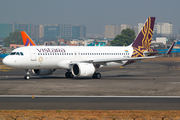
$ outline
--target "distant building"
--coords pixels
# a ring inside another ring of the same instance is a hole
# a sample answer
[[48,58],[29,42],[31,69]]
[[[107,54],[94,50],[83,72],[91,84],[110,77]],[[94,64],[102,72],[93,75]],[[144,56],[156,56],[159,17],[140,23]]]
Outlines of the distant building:
[[0,23],[0,39],[3,39],[9,36],[9,34],[15,31],[15,30],[24,31],[33,39],[40,39],[38,38],[45,39],[61,39],[59,38],[66,39],[81,39],[86,37],[86,26],[84,25],[79,25],[63,24],[45,25],[37,25],[26,23]]
[[86,37],[86,26],[84,25],[73,25],[72,28],[72,39],[82,39]]
[[156,43],[163,43],[165,46],[167,41],[166,37],[156,37]]
[[[4,54],[3,53],[2,49],[3,45],[0,45],[0,54]],[[4,53],[5,53],[5,52],[4,51]]]
[[13,24],[1,23],[0,24],[0,38],[4,38],[3,39],[9,36],[9,33],[13,32]]
[[[115,34],[115,25],[105,25],[105,38],[116,38],[114,37],[118,34]],[[118,29],[117,33],[119,31]],[[120,33],[119,32],[119,34],[120,34]]]
[[106,41],[108,40],[97,40],[92,42],[88,44],[86,45],[88,46],[106,46],[108,42]]
[[25,31],[32,39],[34,39],[36,35],[35,34],[36,31],[34,30],[36,29],[34,24],[29,23],[31,24],[23,23],[24,24],[20,23],[19,25],[19,29],[17,30],[21,31]]
[[60,38],[60,25],[58,24],[53,25],[49,24],[51,25],[44,25],[44,39],[58,38]]
[[3,46],[4,45],[4,41],[0,39],[0,47],[2,45]]
[[39,25],[30,24],[22,23],[24,24],[20,23],[0,23],[0,38],[4,38],[3,39],[9,36],[10,33],[12,33],[17,30],[21,31],[25,31],[32,39],[36,38],[40,35],[36,35],[39,34]]
[[[173,34],[173,24],[171,23],[166,23],[158,22],[160,23],[155,23],[153,32],[155,33],[153,34],[161,34],[164,35],[162,34],[170,35],[168,34]],[[142,23],[138,23],[138,31],[140,31],[144,24]]]
[[151,43],[151,48],[156,49],[161,49],[165,48],[165,45],[161,42],[157,43]]
[[154,32],[157,34],[173,34],[173,27],[172,23],[156,23],[154,27]]
[[72,25],[70,24],[60,24],[60,38],[65,39],[71,39],[72,37]]
[[43,25],[39,25],[39,38],[43,38],[44,36],[44,26]]
[[120,24],[122,25],[105,25],[105,38],[114,38],[119,34],[120,35],[123,29],[125,29],[129,28],[133,30],[133,29],[137,30],[137,28],[130,25],[124,24]]
[[104,38],[103,34],[92,34],[94,33],[90,34],[92,33],[87,33],[86,36],[86,38]]
[[142,28],[144,24],[145,23],[138,23],[138,34]]
[[24,45],[11,44],[10,43],[10,48],[14,48],[23,47]]
[[138,33],[138,27],[136,26],[134,26],[133,25],[132,30],[134,30],[136,36]]
[[70,41],[66,41],[63,39],[59,39],[59,45],[62,46],[77,46],[77,43],[73,43]]
[[44,39],[51,38],[66,39],[74,39],[85,38],[86,36],[86,26],[84,25],[73,25],[73,26],[70,24],[56,24],[54,25],[44,25]]

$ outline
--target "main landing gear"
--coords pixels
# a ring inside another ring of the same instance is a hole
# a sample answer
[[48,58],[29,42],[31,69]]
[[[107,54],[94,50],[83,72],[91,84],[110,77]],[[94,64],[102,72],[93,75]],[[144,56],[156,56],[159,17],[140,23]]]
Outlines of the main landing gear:
[[[65,73],[65,77],[68,78],[74,78],[74,74],[73,76],[72,72],[68,71]],[[95,72],[92,77],[94,79],[101,79],[101,75],[102,74],[98,73]]]
[[92,77],[94,79],[100,79],[101,78],[101,74],[99,73],[94,73]]
[[30,71],[32,70],[28,69],[26,71],[26,76],[25,74],[24,79],[29,80],[30,78]]
[[75,76],[72,74],[73,73],[69,71],[65,73],[66,78],[73,78]]

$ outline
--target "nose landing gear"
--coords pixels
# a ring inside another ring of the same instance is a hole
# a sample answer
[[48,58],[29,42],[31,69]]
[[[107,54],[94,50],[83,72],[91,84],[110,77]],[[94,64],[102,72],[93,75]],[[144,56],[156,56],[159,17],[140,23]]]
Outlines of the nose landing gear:
[[25,74],[24,79],[29,80],[30,78],[30,71],[32,70],[28,69],[26,71],[26,76]]

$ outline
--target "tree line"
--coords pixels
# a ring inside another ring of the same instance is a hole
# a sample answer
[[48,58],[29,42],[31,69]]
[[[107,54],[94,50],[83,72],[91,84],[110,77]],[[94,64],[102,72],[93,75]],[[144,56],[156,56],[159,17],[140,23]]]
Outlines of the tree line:
[[8,47],[11,45],[9,44],[22,44],[23,46],[23,43],[20,31],[18,30],[14,31],[14,32],[9,34],[9,36],[4,39],[5,46]]
[[114,39],[114,41],[113,39],[110,43],[111,46],[127,46],[131,44],[134,40],[136,36],[134,30],[132,30],[128,28],[123,30],[122,29],[121,35],[117,35]]

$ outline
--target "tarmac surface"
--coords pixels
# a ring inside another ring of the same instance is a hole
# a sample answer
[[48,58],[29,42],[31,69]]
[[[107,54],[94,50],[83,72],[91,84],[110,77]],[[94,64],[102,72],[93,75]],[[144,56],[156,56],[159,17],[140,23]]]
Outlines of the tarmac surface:
[[30,97],[0,97],[0,109],[3,110],[25,109],[30,110],[28,109],[45,110],[54,110],[58,109],[67,110],[180,110],[180,97],[57,97],[59,96],[53,97],[37,97],[35,96],[34,98]]
[[[79,78],[69,79],[65,78],[65,70],[59,70],[55,71],[52,75],[48,76],[31,76],[30,80],[24,80],[25,70],[19,70],[15,69],[9,70],[4,70],[0,69],[0,109],[77,109],[108,110],[127,110],[125,109],[132,110],[144,110],[142,109],[149,110],[151,109],[156,110],[180,110],[180,97],[173,97],[176,96],[180,96],[180,62],[140,62],[142,63],[137,63],[126,66],[123,68],[118,67],[114,68],[103,68],[98,71],[102,74],[102,79],[83,78]],[[36,96],[40,95],[40,97],[31,98],[32,95]],[[161,98],[155,96],[166,96]],[[23,95],[20,97],[15,95]],[[146,98],[141,96],[149,96]],[[28,97],[23,96],[28,94]],[[43,97],[48,96],[50,97]]]

